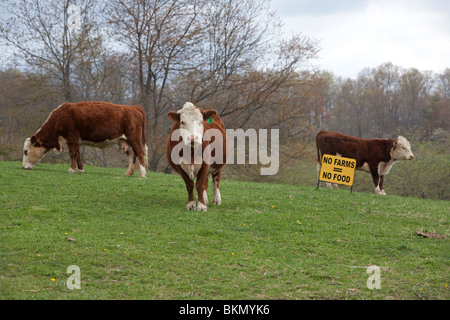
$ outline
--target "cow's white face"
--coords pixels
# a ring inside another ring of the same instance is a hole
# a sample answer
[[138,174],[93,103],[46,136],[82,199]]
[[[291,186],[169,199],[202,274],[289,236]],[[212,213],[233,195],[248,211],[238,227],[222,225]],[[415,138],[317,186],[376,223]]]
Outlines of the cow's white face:
[[23,169],[32,169],[44,156],[46,152],[46,148],[45,148],[41,146],[37,146],[32,143],[30,138],[27,138],[24,143],[23,154],[23,161],[22,165]]
[[180,131],[183,142],[187,145],[193,147],[202,144],[204,128],[203,123],[203,115],[199,109],[195,107],[192,103],[185,103],[182,109],[177,112],[179,114],[180,122]]
[[394,146],[391,150],[391,157],[396,160],[409,160],[414,158],[414,156],[411,150],[410,142],[408,140],[401,136],[399,136],[397,141],[398,142],[394,143]]

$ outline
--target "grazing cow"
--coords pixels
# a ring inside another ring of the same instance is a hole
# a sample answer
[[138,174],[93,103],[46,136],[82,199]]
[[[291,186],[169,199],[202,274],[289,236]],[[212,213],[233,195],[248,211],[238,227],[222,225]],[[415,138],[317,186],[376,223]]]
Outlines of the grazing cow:
[[[219,205],[221,204],[220,184],[222,169],[226,163],[227,151],[226,133],[224,124],[218,114],[215,110],[203,110],[188,102],[177,112],[170,111],[167,115],[173,122],[172,127],[167,145],[167,158],[168,162],[173,169],[183,177],[188,193],[188,202],[186,208],[188,210],[198,210],[207,211],[208,201],[207,195],[208,181],[208,175],[211,174],[214,186],[213,203]],[[196,208],[196,204],[193,191],[195,178],[197,178],[196,184],[196,188],[198,195],[198,204]]]
[[146,118],[144,109],[140,106],[116,105],[105,102],[80,102],[76,103],[64,103],[51,112],[48,118],[38,131],[30,138],[25,139],[23,151],[23,161],[22,168],[31,170],[44,156],[48,151],[53,150],[60,152],[68,149],[71,159],[71,166],[68,173],[76,172],[77,164],[79,172],[84,172],[79,150],[80,144],[103,149],[111,145],[116,144],[128,154],[129,162],[128,171],[124,174],[130,176],[134,173],[135,162],[137,157],[139,163],[140,177],[146,177],[147,155],[148,149],[146,144],[145,131]]
[[[356,169],[365,171],[371,173],[375,187],[375,193],[383,195],[386,195],[383,186],[384,175],[388,174],[392,166],[396,161],[403,160],[409,160],[415,158],[412,153],[410,143],[404,137],[400,136],[396,139],[362,139],[336,132],[319,131],[316,138],[317,154],[317,166],[318,174],[320,171],[322,155],[327,154],[351,158],[356,158],[358,144],[352,141],[359,141],[359,152],[356,161]],[[346,139],[344,140],[336,140],[338,139]],[[330,184],[326,184],[330,187]]]

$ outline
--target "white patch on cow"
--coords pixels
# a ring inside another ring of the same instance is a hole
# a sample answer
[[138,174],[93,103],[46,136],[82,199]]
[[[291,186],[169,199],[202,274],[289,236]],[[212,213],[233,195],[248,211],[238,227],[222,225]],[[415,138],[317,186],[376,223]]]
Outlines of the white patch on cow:
[[23,169],[32,169],[44,156],[47,150],[43,147],[37,147],[32,144],[30,138],[27,138],[24,143],[23,154],[23,161],[22,165]]
[[202,164],[187,164],[181,163],[180,165],[183,170],[184,170],[191,180],[194,180],[202,166]]
[[58,150],[54,150],[57,151],[62,152],[68,150],[68,146],[67,141],[64,137],[60,136],[58,138],[58,142],[60,146],[60,149]]
[[337,158],[338,157],[341,157],[343,155],[339,153],[336,153]]
[[379,195],[386,195],[386,193],[385,193],[383,189],[382,191],[378,185],[375,189],[375,193]]
[[204,131],[203,122],[203,116],[200,109],[196,108],[192,103],[188,102],[183,105],[185,106],[177,112],[180,116],[180,129],[183,142],[187,145],[194,146],[202,143],[203,137],[203,129]]
[[128,154],[128,169],[126,173],[123,175],[128,176],[132,176],[134,172],[134,159],[133,152],[130,151]]
[[204,204],[200,202],[198,202],[197,210],[206,212],[207,210],[207,206]]
[[145,167],[141,164],[139,162],[140,176],[142,178],[146,178],[146,171]]
[[206,206],[209,206],[209,204],[207,192],[208,191],[204,190],[203,193],[204,202]]
[[68,171],[68,173],[75,173],[76,171],[76,169],[69,168]]
[[221,196],[220,191],[217,186],[217,182],[218,181],[214,180],[214,188],[213,199],[213,203],[217,205],[221,205]]
[[409,160],[414,158],[409,141],[403,137],[399,136],[396,143],[394,145],[390,152],[391,158],[395,160]]
[[190,201],[186,206],[186,208],[188,211],[191,210],[195,210],[196,208],[196,202],[194,201]]
[[326,183],[327,188],[334,189],[332,188],[336,189],[340,189],[339,188],[338,184],[334,184],[329,182],[326,182]]
[[393,164],[397,162],[392,159],[388,162],[380,162],[378,165],[378,174],[381,176],[383,176],[389,173],[390,169],[391,169]]
[[362,166],[356,169],[370,173],[370,171],[369,164],[366,162],[364,162],[363,166]]

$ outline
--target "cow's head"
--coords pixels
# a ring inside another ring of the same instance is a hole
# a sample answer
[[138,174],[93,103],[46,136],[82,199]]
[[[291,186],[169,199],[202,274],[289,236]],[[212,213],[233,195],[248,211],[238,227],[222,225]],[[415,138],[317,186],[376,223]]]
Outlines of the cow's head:
[[31,169],[43,158],[45,154],[48,150],[44,147],[37,141],[36,136],[32,136],[31,138],[27,138],[24,143],[23,154],[23,161],[22,165],[23,169]]
[[184,104],[183,108],[176,112],[171,111],[167,114],[168,118],[175,122],[178,122],[182,139],[185,144],[194,147],[197,145],[202,144],[204,129],[203,121],[205,121],[211,117],[214,118],[218,113],[214,110],[209,110],[205,111],[198,108],[191,103],[189,102]]
[[405,138],[401,136],[399,136],[396,142],[395,141],[393,147],[391,150],[391,157],[396,160],[409,160],[414,158],[414,156],[411,150],[411,146],[409,141]]

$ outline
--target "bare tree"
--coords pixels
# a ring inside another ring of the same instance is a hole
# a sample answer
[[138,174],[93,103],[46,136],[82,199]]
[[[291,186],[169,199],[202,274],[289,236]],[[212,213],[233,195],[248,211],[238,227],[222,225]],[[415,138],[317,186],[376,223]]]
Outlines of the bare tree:
[[191,68],[195,57],[195,50],[201,27],[197,22],[197,17],[204,1],[172,0],[113,0],[109,11],[111,31],[116,40],[122,42],[131,53],[130,62],[130,71],[136,74],[129,77],[137,84],[139,91],[139,101],[146,111],[148,119],[148,131],[151,136],[149,140],[150,160],[150,170],[156,170],[159,160],[164,153],[165,132],[160,124],[172,102],[170,83],[179,73]]
[[0,24],[0,39],[14,50],[16,58],[25,62],[32,69],[42,71],[56,79],[61,89],[63,98],[68,101],[72,100],[73,95],[72,80],[74,61],[79,54],[87,49],[86,45],[94,25],[94,20],[91,16],[93,4],[93,0],[45,0],[19,0],[1,5],[11,18]]

